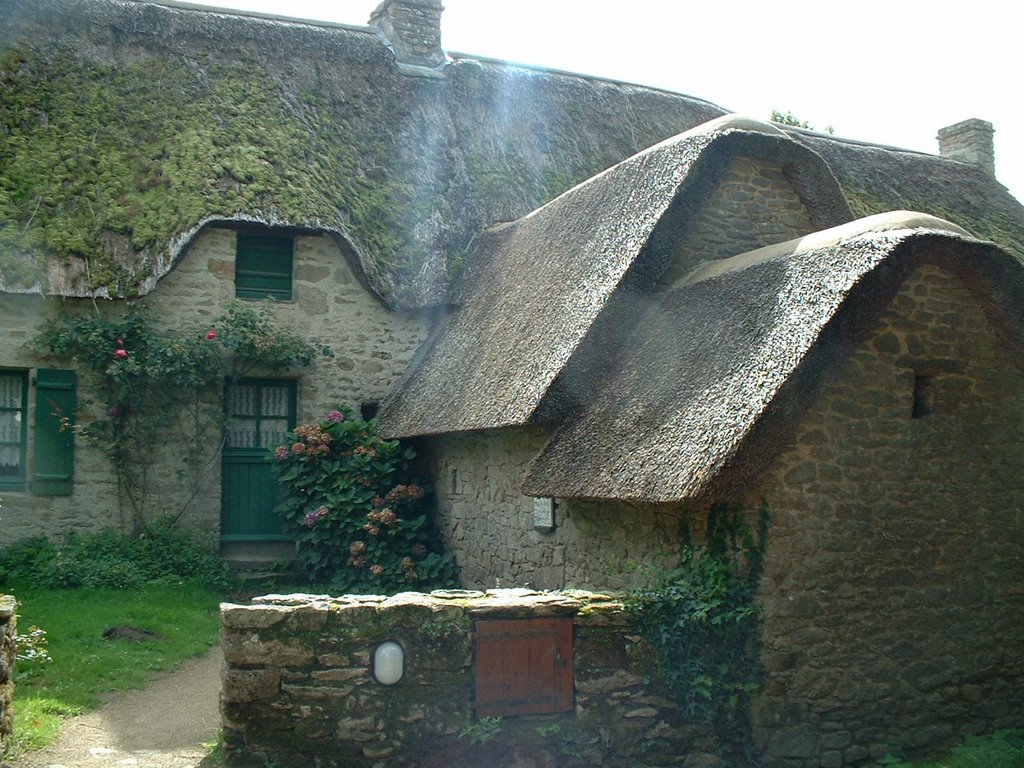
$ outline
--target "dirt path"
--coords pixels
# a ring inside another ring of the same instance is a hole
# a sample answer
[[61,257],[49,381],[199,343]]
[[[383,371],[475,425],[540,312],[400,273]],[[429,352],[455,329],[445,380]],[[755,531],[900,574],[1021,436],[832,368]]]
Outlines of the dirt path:
[[205,752],[200,745],[215,740],[219,727],[218,702],[222,656],[218,646],[205,656],[189,660],[173,671],[159,676],[144,689],[115,693],[99,710],[67,721],[57,742],[47,749],[25,755],[14,763],[15,768],[194,768],[202,762]]

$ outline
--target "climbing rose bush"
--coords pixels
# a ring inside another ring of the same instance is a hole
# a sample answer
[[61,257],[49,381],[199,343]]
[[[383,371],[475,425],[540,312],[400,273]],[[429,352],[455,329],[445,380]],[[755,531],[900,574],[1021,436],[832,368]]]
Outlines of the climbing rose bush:
[[425,487],[409,480],[409,464],[415,453],[395,440],[383,440],[377,433],[376,422],[354,417],[347,407],[331,411],[319,422],[300,425],[272,453],[275,471],[288,496],[276,509],[298,544],[298,558],[312,581],[329,582],[334,590],[352,593],[386,593],[454,586],[457,573],[451,555],[444,553],[424,511]]

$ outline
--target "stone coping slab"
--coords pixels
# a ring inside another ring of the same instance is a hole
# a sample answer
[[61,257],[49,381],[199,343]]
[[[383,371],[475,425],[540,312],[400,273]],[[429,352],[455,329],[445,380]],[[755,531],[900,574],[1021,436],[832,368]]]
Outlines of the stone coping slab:
[[224,626],[236,628],[266,628],[283,620],[291,613],[301,611],[343,612],[371,608],[381,611],[403,607],[416,607],[434,611],[449,610],[456,606],[472,618],[515,618],[557,616],[573,616],[576,624],[602,626],[628,623],[628,617],[621,599],[615,595],[578,590],[542,591],[520,588],[480,590],[437,590],[430,593],[405,592],[390,596],[378,595],[334,595],[305,593],[264,595],[252,598],[250,605],[223,603],[221,609]]

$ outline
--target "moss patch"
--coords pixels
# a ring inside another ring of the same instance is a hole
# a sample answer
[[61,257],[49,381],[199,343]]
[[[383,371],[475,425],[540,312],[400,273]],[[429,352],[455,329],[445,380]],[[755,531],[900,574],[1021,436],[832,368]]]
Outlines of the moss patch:
[[[0,250],[5,283],[28,285],[40,276],[46,258],[75,256],[87,265],[89,288],[108,287],[113,294],[130,295],[152,274],[170,242],[209,216],[248,216],[295,225],[348,231],[365,251],[365,266],[385,291],[417,271],[424,254],[410,236],[410,220],[435,206],[398,181],[392,142],[359,117],[358,105],[321,100],[306,90],[293,93],[257,70],[192,60],[163,58],[110,65],[79,59],[69,51],[20,51],[9,51],[0,62]],[[403,210],[415,198],[415,210]]]

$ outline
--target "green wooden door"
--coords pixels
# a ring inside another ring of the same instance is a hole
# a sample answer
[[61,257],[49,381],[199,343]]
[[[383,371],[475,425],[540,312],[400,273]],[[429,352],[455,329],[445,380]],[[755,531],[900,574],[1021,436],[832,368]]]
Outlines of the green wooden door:
[[271,450],[284,442],[286,433],[296,425],[296,390],[294,381],[259,379],[246,379],[226,387],[227,425],[222,467],[221,541],[284,541],[289,538],[283,533],[281,521],[273,512],[280,498],[280,487],[272,472],[272,464],[267,458]]

